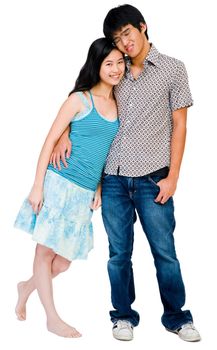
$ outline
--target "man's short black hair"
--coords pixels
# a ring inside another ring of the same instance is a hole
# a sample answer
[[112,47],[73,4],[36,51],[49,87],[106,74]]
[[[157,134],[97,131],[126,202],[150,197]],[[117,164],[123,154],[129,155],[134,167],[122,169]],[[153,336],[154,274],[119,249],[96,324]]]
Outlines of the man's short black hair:
[[[130,24],[140,30],[141,30],[140,24],[142,23],[146,24],[144,17],[138,9],[131,5],[125,4],[126,5],[121,5],[110,10],[106,16],[104,20],[103,26],[103,30],[104,34],[108,39],[113,40],[113,35],[116,31],[129,24]],[[147,38],[148,39],[149,39],[148,34],[146,28],[145,34]]]

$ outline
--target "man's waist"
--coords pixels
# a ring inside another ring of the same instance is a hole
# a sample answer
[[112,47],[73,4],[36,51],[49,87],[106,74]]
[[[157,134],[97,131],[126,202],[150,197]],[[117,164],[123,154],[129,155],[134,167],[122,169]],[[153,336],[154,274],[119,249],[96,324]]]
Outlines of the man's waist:
[[167,167],[164,167],[162,168],[152,172],[148,174],[145,175],[147,176],[154,176],[167,177],[169,172],[169,167],[165,166]]
[[[166,167],[161,168],[150,173],[142,175],[145,176],[154,176],[167,177],[167,176],[169,172],[169,167],[166,166]],[[118,167],[117,171],[117,175],[119,175],[120,169],[120,167]]]
[[169,172],[169,167],[167,166],[161,168],[149,173],[139,174],[141,175],[121,174],[120,171],[120,166],[118,166],[116,170],[111,172],[110,171],[106,171],[107,169],[104,170],[104,173],[109,175],[110,174],[121,176],[134,177],[152,176],[154,176],[167,177]]

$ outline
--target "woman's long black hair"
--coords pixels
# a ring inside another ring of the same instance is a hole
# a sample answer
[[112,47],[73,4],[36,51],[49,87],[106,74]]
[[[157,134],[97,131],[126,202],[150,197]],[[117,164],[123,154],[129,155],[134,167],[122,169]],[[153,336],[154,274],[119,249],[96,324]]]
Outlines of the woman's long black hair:
[[94,41],[91,45],[89,49],[86,61],[84,65],[81,69],[77,79],[76,80],[73,90],[69,93],[69,97],[73,92],[80,91],[84,91],[89,90],[99,82],[100,80],[99,74],[101,65],[103,61],[110,53],[115,47],[113,45],[111,41],[106,38],[99,38]]

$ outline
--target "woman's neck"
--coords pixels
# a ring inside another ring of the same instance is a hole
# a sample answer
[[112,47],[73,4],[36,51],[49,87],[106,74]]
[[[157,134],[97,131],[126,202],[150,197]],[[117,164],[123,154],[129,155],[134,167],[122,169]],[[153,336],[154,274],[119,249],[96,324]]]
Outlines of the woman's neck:
[[91,89],[91,93],[95,96],[99,97],[103,97],[106,100],[113,99],[113,87],[111,86],[109,86],[99,82],[99,83],[92,88]]

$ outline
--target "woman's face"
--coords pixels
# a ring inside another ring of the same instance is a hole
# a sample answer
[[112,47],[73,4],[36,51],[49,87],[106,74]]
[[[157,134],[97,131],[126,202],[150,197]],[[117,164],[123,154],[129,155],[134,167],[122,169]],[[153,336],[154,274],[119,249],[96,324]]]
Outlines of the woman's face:
[[110,52],[110,53],[103,61],[101,65],[99,74],[101,81],[109,85],[113,86],[118,84],[123,76],[125,71],[125,62],[123,56],[123,55],[120,51],[115,48]]

